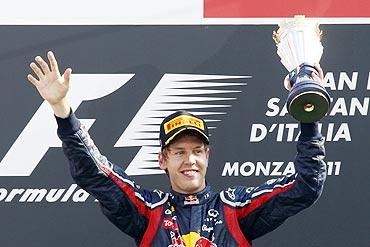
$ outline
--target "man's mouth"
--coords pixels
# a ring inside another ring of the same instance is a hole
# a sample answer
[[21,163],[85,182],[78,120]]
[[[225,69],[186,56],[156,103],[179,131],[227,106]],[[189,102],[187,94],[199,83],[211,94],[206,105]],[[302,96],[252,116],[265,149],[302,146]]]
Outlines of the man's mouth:
[[185,170],[180,172],[185,175],[187,177],[193,177],[199,172],[196,170]]

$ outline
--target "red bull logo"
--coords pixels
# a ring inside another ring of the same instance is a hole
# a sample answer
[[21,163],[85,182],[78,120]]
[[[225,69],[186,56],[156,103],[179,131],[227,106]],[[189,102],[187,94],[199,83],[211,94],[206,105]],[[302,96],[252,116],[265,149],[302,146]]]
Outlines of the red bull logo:
[[190,245],[185,243],[181,236],[176,237],[178,238],[172,239],[172,243],[167,247],[191,247],[189,246],[198,247],[217,247],[217,245],[213,243],[209,240],[207,238],[201,237],[196,241],[194,245]]
[[199,198],[198,200],[197,196],[193,195],[188,195],[190,196],[186,196],[184,201],[184,205],[190,205],[199,204]]
[[199,233],[193,232],[189,232],[191,233],[182,236],[183,242],[184,242],[184,246],[191,247],[217,247],[217,245],[208,239],[199,235]]
[[217,245],[213,243],[208,239],[203,237],[202,237],[198,239],[195,244],[194,247],[217,247]]

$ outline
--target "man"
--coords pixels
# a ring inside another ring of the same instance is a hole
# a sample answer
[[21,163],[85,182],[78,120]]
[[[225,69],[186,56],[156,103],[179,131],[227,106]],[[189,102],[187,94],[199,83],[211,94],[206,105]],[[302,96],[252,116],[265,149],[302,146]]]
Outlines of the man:
[[[289,217],[314,203],[321,194],[326,172],[323,160],[324,154],[323,141],[316,123],[308,124],[301,124],[301,133],[297,146],[297,155],[295,161],[296,173],[279,179],[271,180],[258,187],[235,186],[217,193],[213,192],[207,184],[205,178],[210,153],[208,131],[204,120],[185,111],[178,111],[165,118],[160,127],[161,152],[158,157],[160,168],[166,171],[172,188],[170,193],[165,193],[158,190],[150,191],[143,189],[127,176],[122,168],[111,163],[101,154],[70,108],[67,97],[71,72],[68,68],[61,77],[55,56],[50,51],[48,55],[49,65],[39,55],[30,66],[38,78],[28,74],[29,81],[34,84],[42,97],[49,102],[55,114],[58,125],[58,134],[63,143],[64,151],[69,160],[71,173],[77,184],[83,188],[99,200],[103,212],[114,225],[135,239],[138,246],[166,246],[170,247],[181,246],[251,246],[252,241],[279,226]],[[324,77],[321,68],[317,66],[318,74],[312,74],[316,81]]]

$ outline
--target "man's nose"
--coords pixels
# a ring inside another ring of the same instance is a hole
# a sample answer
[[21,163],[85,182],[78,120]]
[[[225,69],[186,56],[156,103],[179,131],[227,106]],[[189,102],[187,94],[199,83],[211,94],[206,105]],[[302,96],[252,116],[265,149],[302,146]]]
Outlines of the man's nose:
[[194,164],[196,164],[196,158],[194,154],[193,153],[189,153],[187,156],[186,162],[191,165]]

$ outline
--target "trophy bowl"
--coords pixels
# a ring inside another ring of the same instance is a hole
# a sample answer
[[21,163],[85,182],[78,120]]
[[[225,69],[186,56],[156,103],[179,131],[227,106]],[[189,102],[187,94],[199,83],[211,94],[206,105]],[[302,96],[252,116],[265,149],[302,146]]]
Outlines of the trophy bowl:
[[304,16],[296,16],[292,21],[283,21],[279,26],[278,31],[274,31],[273,35],[277,48],[277,53],[281,59],[281,62],[289,72],[284,81],[285,88],[290,91],[288,95],[286,104],[288,112],[297,120],[304,123],[310,123],[318,121],[329,111],[330,105],[330,96],[324,87],[318,82],[313,79],[312,73],[317,72],[314,64],[319,63],[323,52],[323,47],[320,41],[322,34],[318,24],[312,21],[307,20]]

